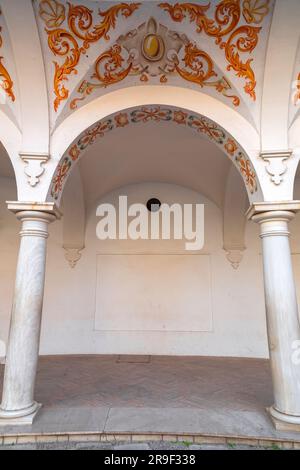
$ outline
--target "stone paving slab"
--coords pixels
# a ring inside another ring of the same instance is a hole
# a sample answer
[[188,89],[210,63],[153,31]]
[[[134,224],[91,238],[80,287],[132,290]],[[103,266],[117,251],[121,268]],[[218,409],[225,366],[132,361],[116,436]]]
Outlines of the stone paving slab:
[[128,444],[122,444],[113,446],[113,449],[118,451],[131,450],[135,451],[138,450],[150,450],[151,448],[148,443],[136,443],[134,444],[130,443]]
[[14,433],[28,433],[32,434],[37,433],[61,433],[65,432],[69,433],[76,432],[103,432],[109,411],[109,408],[103,407],[97,407],[93,408],[89,407],[76,407],[66,408],[60,407],[58,408],[42,408],[35,420],[32,426],[6,426],[2,428],[0,426],[0,435]]
[[133,408],[111,408],[109,413],[105,427],[105,432],[160,433],[166,434],[173,433],[214,435],[231,436],[237,436],[261,438],[285,438],[300,441],[300,437],[299,433],[285,433],[276,431],[271,422],[266,412],[261,413],[255,412],[241,411],[237,412],[227,409],[208,410],[190,409],[163,409],[143,408],[139,409]]
[[154,442],[148,441],[150,442],[136,443],[134,444],[125,442],[121,444],[116,445],[104,443],[88,443],[74,442],[70,443],[66,442],[65,443],[31,444],[4,446],[0,446],[0,451],[5,450],[66,450],[91,450],[128,451],[129,453],[132,451],[173,451],[182,450],[187,453],[191,453],[201,451],[209,451],[213,450],[222,451],[247,450],[280,450],[279,447],[273,446],[258,447],[256,446],[249,446],[213,445],[188,445],[188,443],[185,445],[176,443]]
[[97,433],[96,439],[101,440],[97,436],[102,433],[119,435],[123,433],[135,435],[140,440],[147,434],[163,435],[178,436],[182,435],[182,439],[190,435],[238,437],[255,439],[288,440],[300,443],[300,433],[276,432],[266,412],[233,411],[226,409],[204,410],[185,408],[166,408],[162,409],[156,408],[108,408],[102,407],[60,408],[44,408],[37,417],[32,426],[7,426],[0,428],[0,436],[15,435],[39,435],[48,434]]

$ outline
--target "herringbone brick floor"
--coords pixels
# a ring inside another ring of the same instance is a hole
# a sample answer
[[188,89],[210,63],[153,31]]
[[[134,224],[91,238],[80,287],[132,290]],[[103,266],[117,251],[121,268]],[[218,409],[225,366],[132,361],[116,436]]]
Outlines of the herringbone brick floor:
[[[206,409],[254,410],[263,409],[273,402],[272,387],[268,361],[251,359],[188,357],[161,357],[155,356],[144,358],[109,356],[46,356],[40,357],[35,398],[46,407],[78,407],[82,406],[101,407],[193,408]],[[3,369],[0,374],[0,387],[3,373]]]

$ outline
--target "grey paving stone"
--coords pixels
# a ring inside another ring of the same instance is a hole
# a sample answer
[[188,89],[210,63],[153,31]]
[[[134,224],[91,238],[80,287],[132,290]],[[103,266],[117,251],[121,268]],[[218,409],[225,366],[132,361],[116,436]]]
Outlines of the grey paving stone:
[[113,448],[115,450],[121,451],[126,450],[134,450],[132,451],[139,450],[151,450],[149,444],[145,443],[127,443],[129,444],[124,444],[114,445]]
[[143,433],[152,432],[161,434],[166,432],[166,434],[176,432],[180,429],[180,432],[187,433],[198,432],[200,426],[201,426],[199,413],[198,410],[176,408],[176,413],[173,409],[139,408],[121,408],[111,408],[105,427],[105,432],[136,432]]
[[255,411],[246,411],[242,410],[238,411],[225,408],[223,409],[209,409],[175,408],[177,409],[167,408],[162,409],[156,408],[111,408],[108,417],[105,427],[105,432],[127,432],[147,434],[147,433],[170,434],[178,434],[182,433],[189,434],[221,435],[232,436],[255,437],[263,439],[267,436],[270,438],[284,437],[298,442],[299,438],[299,434],[295,433],[279,433],[273,426],[266,411],[261,412]]
[[[101,443],[97,442],[93,443],[89,442],[83,442],[85,443],[78,442],[80,443],[76,443],[75,445],[76,450],[109,450],[113,449],[113,445],[109,443]],[[74,448],[74,444],[73,446],[72,443],[69,443],[70,447]]]
[[37,444],[23,444],[25,445],[19,444],[14,445],[0,446],[0,450],[9,450],[7,451],[11,450],[15,451],[16,450],[36,450],[37,448]]
[[[215,450],[265,450],[265,447],[257,447],[236,445],[232,447],[227,445],[200,445],[194,444],[187,446],[179,442],[154,441],[152,442],[130,443],[121,443],[117,445],[107,442],[64,442],[48,443],[26,444],[0,446],[0,451],[5,450],[9,451],[10,450],[105,450],[114,451],[112,450],[129,451],[144,450],[148,451],[155,450],[163,452],[163,451],[168,450],[176,452],[178,450],[183,450],[187,453]],[[268,449],[272,450],[274,449],[270,448]]]
[[149,444],[152,450],[160,451],[161,450],[187,450],[188,448],[186,445],[181,442],[177,442],[159,441],[152,441],[154,442],[150,442]]
[[189,450],[192,451],[209,450],[228,450],[228,446],[224,445],[195,445],[197,444],[189,446]]

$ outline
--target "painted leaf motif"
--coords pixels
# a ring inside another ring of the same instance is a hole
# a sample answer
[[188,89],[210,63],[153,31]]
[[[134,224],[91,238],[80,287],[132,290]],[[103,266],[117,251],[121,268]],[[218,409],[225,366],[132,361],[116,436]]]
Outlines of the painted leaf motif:
[[244,0],[243,5],[243,14],[244,18],[248,24],[260,24],[263,20],[265,16],[269,13],[269,6],[270,0]]
[[75,161],[82,157],[82,152],[89,146],[93,145],[98,139],[103,137],[111,131],[131,124],[155,122],[156,123],[173,121],[177,124],[188,126],[192,129],[202,134],[226,150],[229,157],[235,157],[233,160],[240,172],[250,193],[254,194],[258,189],[255,170],[251,162],[239,147],[238,143],[214,122],[203,116],[198,116],[184,112],[180,109],[163,108],[159,106],[143,106],[127,112],[123,112],[118,114],[111,118],[98,122],[92,127],[83,132],[69,150],[69,156],[65,157],[59,165],[52,181],[51,195],[56,201],[60,196],[62,190],[71,168]]
[[55,0],[42,0],[40,3],[40,8],[39,12],[40,16],[44,21],[48,28],[58,28],[62,24],[65,19],[65,9],[64,5],[60,4]]

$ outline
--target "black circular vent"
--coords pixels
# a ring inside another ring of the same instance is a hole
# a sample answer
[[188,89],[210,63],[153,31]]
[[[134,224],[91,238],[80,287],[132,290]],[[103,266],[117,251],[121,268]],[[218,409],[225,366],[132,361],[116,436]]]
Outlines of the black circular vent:
[[161,201],[158,199],[156,198],[152,198],[148,200],[146,205],[148,210],[151,212],[158,212],[161,206]]

